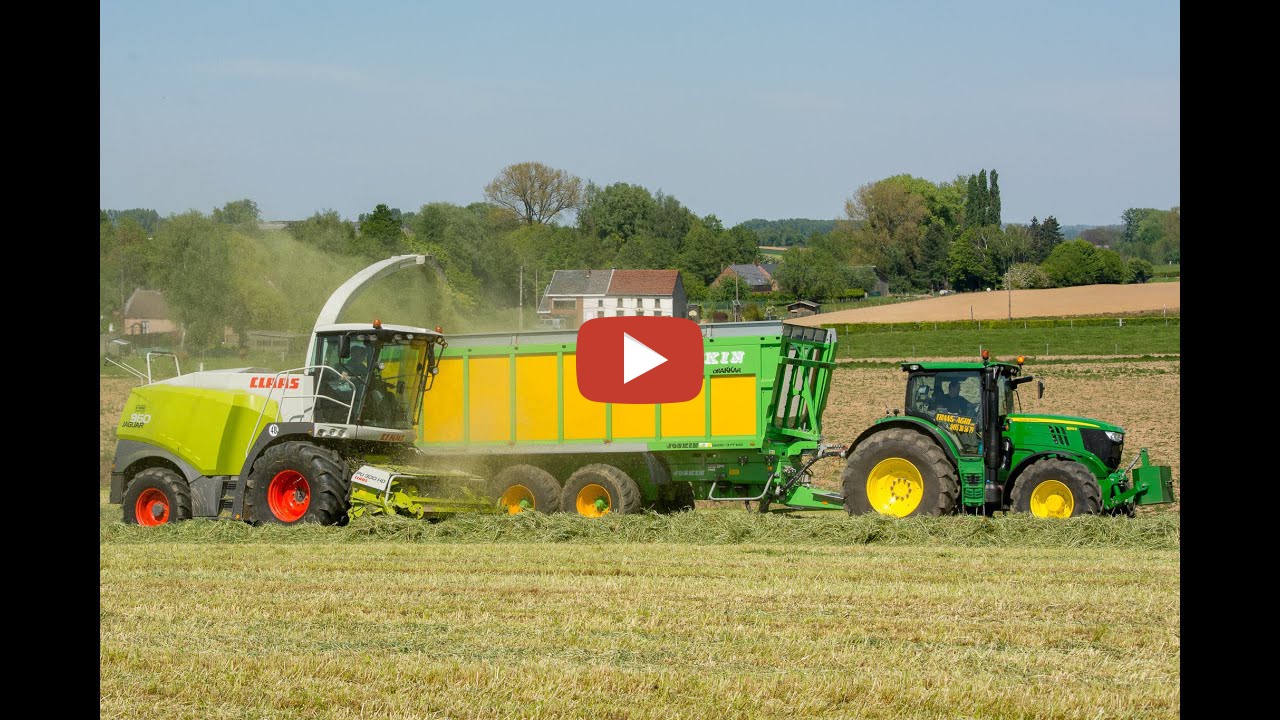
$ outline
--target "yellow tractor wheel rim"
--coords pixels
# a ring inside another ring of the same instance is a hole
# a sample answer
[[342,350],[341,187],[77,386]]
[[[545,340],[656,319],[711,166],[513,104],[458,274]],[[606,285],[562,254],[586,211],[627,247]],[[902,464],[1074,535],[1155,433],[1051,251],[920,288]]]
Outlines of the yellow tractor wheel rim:
[[600,517],[610,512],[612,504],[610,495],[606,489],[600,485],[592,483],[585,486],[577,493],[575,503],[578,514],[588,517]]
[[500,506],[506,509],[507,513],[513,515],[528,510],[536,509],[536,503],[533,493],[523,485],[515,484],[506,489],[500,499]]
[[906,517],[919,506],[924,490],[923,476],[913,463],[903,458],[893,457],[884,460],[875,465],[867,477],[867,495],[873,509],[882,514],[898,517]]
[[1030,503],[1030,509],[1033,515],[1040,517],[1067,518],[1072,516],[1074,505],[1074,498],[1070,489],[1064,484],[1057,480],[1047,480],[1038,484],[1032,492]]

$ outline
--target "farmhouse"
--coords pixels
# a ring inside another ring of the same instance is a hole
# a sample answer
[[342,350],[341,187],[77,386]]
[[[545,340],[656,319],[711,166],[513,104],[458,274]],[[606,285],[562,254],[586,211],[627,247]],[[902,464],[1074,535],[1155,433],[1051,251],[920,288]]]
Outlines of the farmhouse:
[[141,335],[173,332],[178,329],[163,295],[160,291],[137,288],[131,295],[125,305],[123,314],[124,320],[123,330],[126,335]]
[[778,267],[778,263],[767,263],[763,264],[732,264],[726,267],[716,279],[712,281],[711,286],[715,287],[727,278],[737,276],[752,292],[763,293],[775,292],[778,288],[777,283],[773,276]]
[[537,309],[542,324],[558,327],[575,328],[588,319],[608,317],[647,316],[687,317],[686,296],[678,270],[612,270],[555,270]]

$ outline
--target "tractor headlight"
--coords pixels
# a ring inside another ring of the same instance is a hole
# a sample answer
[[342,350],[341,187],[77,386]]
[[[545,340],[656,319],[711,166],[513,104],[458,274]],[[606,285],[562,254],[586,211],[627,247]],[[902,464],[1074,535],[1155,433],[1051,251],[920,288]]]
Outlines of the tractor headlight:
[[1124,440],[1124,433],[1120,432],[1106,431],[1106,436],[1114,442],[1118,443],[1122,443]]

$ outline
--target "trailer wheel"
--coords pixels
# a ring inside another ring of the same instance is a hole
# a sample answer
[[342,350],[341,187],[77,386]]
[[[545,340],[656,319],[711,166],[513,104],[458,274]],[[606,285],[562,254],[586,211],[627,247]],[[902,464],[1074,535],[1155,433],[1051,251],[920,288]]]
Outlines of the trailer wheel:
[[139,472],[129,484],[123,498],[123,519],[124,523],[148,526],[157,526],[192,518],[192,503],[189,485],[181,475],[167,467],[152,467]]
[[603,464],[591,464],[578,469],[567,480],[561,495],[561,507],[564,511],[595,518],[610,514],[634,514],[641,510],[641,494],[637,483],[627,474],[614,466]]
[[943,450],[932,439],[921,433],[902,428],[889,428],[873,435],[860,444],[848,460],[841,477],[845,507],[850,516],[874,512],[897,517],[908,517],[945,514],[953,511],[959,492],[958,476]]
[[685,481],[674,481],[672,484],[672,497],[667,508],[667,512],[674,513],[690,511],[695,510],[695,495],[692,483]]
[[343,524],[349,505],[349,487],[345,461],[335,450],[304,441],[287,441],[267,448],[254,463],[248,475],[245,493],[245,517],[254,524],[270,523],[293,524],[304,522],[317,522],[323,525]]
[[1047,458],[1035,462],[1018,476],[1010,495],[1011,505],[1015,512],[1028,512],[1037,517],[1064,518],[1096,513],[1101,509],[1100,488],[1096,478],[1083,464],[1075,461]]
[[502,510],[509,514],[516,514],[526,511],[536,511],[546,513],[558,512],[561,507],[561,487],[554,477],[546,470],[527,464],[518,464],[506,468],[499,473],[493,482],[493,492]]

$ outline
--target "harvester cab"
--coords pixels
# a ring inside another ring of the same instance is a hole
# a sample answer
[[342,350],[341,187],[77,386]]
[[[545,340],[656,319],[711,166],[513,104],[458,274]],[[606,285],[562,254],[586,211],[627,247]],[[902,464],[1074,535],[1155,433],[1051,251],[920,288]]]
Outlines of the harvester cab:
[[[1101,512],[1133,514],[1136,505],[1174,502],[1170,467],[1150,465],[1146,449],[1141,449],[1123,469],[1124,428],[1093,418],[1023,413],[1019,387],[1037,378],[1023,373],[1024,356],[1013,362],[992,360],[985,349],[979,362],[906,362],[901,367],[907,374],[904,414],[883,417],[860,435],[846,451],[847,465],[842,476],[845,508],[852,514],[875,512],[896,516],[935,515],[964,510],[969,512],[1020,511],[1043,517],[1064,517]],[[1037,382],[1037,396],[1043,398],[1044,382]]]

